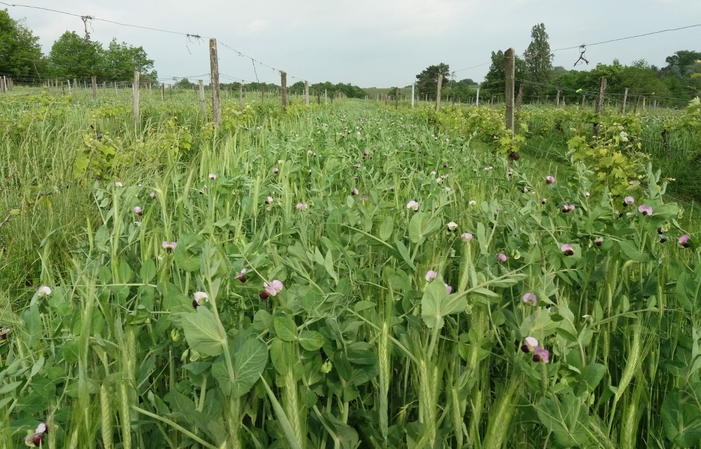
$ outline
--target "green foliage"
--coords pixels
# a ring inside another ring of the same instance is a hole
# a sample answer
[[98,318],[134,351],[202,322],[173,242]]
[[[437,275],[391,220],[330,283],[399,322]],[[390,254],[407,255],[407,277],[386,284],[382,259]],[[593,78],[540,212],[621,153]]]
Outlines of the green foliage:
[[52,76],[57,78],[80,79],[88,79],[93,76],[97,76],[101,75],[102,65],[101,54],[103,50],[101,44],[86,39],[73,32],[67,31],[55,41],[51,48],[49,55],[49,67]]
[[429,99],[435,100],[437,92],[437,86],[439,74],[443,76],[442,85],[444,86],[449,83],[451,74],[450,69],[448,64],[441,63],[437,65],[432,65],[423,70],[420,74],[416,75],[416,91],[420,96],[422,98],[427,95]]
[[544,23],[540,23],[532,28],[531,35],[531,42],[524,53],[525,71],[529,82],[534,83],[527,86],[526,92],[530,94],[537,94],[545,90],[544,84],[548,84],[552,81],[553,75],[553,70],[552,61],[554,56],[551,52],[547,34]]
[[33,35],[31,31],[23,25],[21,21],[13,20],[10,16],[6,9],[0,11],[0,74],[8,75],[12,77],[37,76],[44,72],[45,64],[39,41],[39,37]]

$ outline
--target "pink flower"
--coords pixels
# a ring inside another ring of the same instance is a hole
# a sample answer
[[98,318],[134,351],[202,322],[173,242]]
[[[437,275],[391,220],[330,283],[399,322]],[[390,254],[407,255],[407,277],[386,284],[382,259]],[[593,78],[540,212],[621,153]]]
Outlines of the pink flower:
[[642,214],[646,216],[649,216],[653,214],[653,210],[650,206],[646,205],[642,205],[638,207],[638,211]]
[[555,178],[552,176],[547,176],[546,178],[546,182],[547,184],[551,184],[555,183]]
[[437,274],[436,272],[432,270],[428,270],[425,275],[425,280],[428,282],[432,281],[432,280],[437,278]]
[[209,300],[208,296],[206,292],[199,291],[194,293],[193,306],[195,309]]
[[462,234],[461,237],[465,242],[468,242],[472,240],[473,239],[473,235],[470,233],[466,232]]
[[447,284],[445,284],[446,290],[448,295],[449,293],[449,296],[452,292],[452,286],[451,286]]
[[133,210],[135,214],[139,216],[143,215],[143,211],[141,207],[137,206],[133,208]]
[[308,209],[308,205],[305,203],[298,203],[296,206],[297,209],[301,211],[303,211]]
[[571,244],[563,244],[561,247],[561,251],[567,256],[571,256],[574,254],[574,250]]
[[277,280],[273,280],[270,284],[264,282],[264,290],[260,294],[260,299],[266,299],[271,296],[276,296],[279,292],[283,290],[283,285],[281,281]]
[[573,211],[575,208],[575,206],[570,204],[565,204],[562,209],[563,213],[567,213]]
[[212,180],[216,180],[217,176],[216,174],[212,173],[209,174],[209,179]]
[[602,244],[604,240],[604,238],[602,237],[597,237],[594,242],[597,247],[600,247]]
[[279,169],[277,167],[273,167],[272,169],[272,173],[274,174],[278,174],[279,173]]
[[533,361],[537,363],[541,362],[546,364],[549,363],[549,351],[546,350],[539,346],[535,347],[534,352]]
[[624,207],[634,203],[635,201],[633,197],[631,196],[626,196],[623,201],[623,205]]
[[683,235],[678,239],[678,243],[684,247],[686,248],[690,247],[691,244],[689,235]]
[[521,350],[525,353],[530,353],[534,348],[538,347],[538,343],[537,339],[534,338],[529,336],[524,339],[524,343],[521,347]]
[[245,274],[247,273],[247,269],[246,268],[242,268],[240,272],[236,273],[235,278],[236,279],[240,281],[241,283],[245,283],[247,279],[246,280]]
[[177,247],[177,243],[175,242],[171,242],[163,241],[162,243],[162,247],[169,253],[170,253]]
[[406,207],[414,211],[418,211],[419,207],[419,203],[413,200],[408,202]]
[[351,195],[355,196],[359,194],[359,192],[357,188],[355,188],[351,191]]
[[530,292],[524,294],[522,298],[523,302],[530,305],[535,307],[537,304],[537,299],[536,295]]
[[268,196],[265,201],[265,204],[269,205],[270,204],[273,202],[273,197],[269,196]]
[[47,428],[46,424],[42,422],[37,427],[34,434],[30,435],[25,438],[25,445],[32,447],[40,447],[44,445],[43,436],[47,432]]
[[507,260],[507,256],[505,254],[501,253],[500,252],[497,256],[497,261],[500,262],[506,262]]
[[153,191],[151,192],[150,192],[149,196],[153,199],[157,198],[156,197],[156,193]]

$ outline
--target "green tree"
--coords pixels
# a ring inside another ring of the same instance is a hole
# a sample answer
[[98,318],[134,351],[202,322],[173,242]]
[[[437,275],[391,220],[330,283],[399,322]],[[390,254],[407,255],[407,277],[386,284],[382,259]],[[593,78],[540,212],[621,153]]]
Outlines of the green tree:
[[45,62],[41,50],[38,37],[33,35],[33,33],[20,22],[12,19],[6,9],[0,11],[0,73],[14,77],[40,77],[45,68]]
[[74,78],[85,79],[93,76],[102,77],[101,70],[103,66],[102,59],[103,50],[101,44],[85,39],[74,32],[66,31],[59,39],[55,41],[51,49],[49,57],[50,72],[52,77],[73,79]]
[[532,27],[531,38],[531,42],[524,53],[527,81],[536,84],[527,84],[527,92],[531,94],[539,94],[547,90],[543,84],[551,84],[553,77],[553,67],[552,63],[553,57],[548,40],[548,35],[545,29],[545,25],[541,23]]
[[[504,52],[500,50],[491,54],[491,63],[490,68],[485,77],[485,81],[480,85],[485,94],[495,96],[503,99],[505,94],[505,78],[506,76]],[[515,75],[516,79],[515,84],[517,93],[522,79],[524,79],[526,71],[525,61],[516,54],[515,69]]]
[[432,65],[423,70],[420,74],[416,75],[417,82],[416,85],[416,89],[422,99],[426,94],[430,98],[435,99],[437,91],[438,74],[443,74],[443,87],[447,84],[450,79],[450,70],[448,64],[441,63],[437,65]]
[[186,78],[183,78],[179,80],[173,85],[174,88],[183,89],[192,89],[195,84],[191,82]]
[[128,81],[133,79],[134,75],[134,71],[138,71],[142,77],[146,78],[151,81],[157,80],[157,74],[153,69],[154,61],[148,58],[146,51],[141,46],[134,47],[124,42],[120,44],[114,38],[106,50],[100,52],[101,67],[100,70],[101,75],[107,79],[118,81]]

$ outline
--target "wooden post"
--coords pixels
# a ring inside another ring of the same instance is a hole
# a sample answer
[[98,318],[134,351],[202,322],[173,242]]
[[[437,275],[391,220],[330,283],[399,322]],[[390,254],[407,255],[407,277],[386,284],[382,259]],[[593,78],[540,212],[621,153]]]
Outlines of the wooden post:
[[477,89],[476,96],[476,100],[475,102],[476,106],[479,106],[480,89],[480,87],[479,86]]
[[512,138],[514,135],[514,104],[515,82],[515,52],[513,48],[509,48],[505,53],[504,57],[505,61],[505,70],[506,118],[506,128],[511,131]]
[[97,85],[96,76],[92,76],[91,81],[92,86],[93,98],[95,100],[97,100]]
[[210,46],[210,66],[211,80],[210,85],[212,92],[212,121],[216,126],[221,122],[222,114],[221,110],[220,89],[219,71],[218,62],[218,52],[216,39],[212,38],[209,42]]
[[77,84],[77,80],[78,79],[74,78],[73,83],[73,88],[77,90],[79,87],[78,82]]
[[62,95],[66,96],[65,95],[65,86],[62,80],[61,83]]
[[399,90],[400,89],[396,88],[395,93],[395,109],[398,110],[399,94]]
[[207,117],[206,103],[205,96],[205,92],[204,87],[203,80],[198,80],[199,90],[199,100],[201,108],[202,113],[205,118]]
[[414,108],[415,102],[415,83],[413,83],[412,86],[412,92],[411,97],[412,95],[411,104],[412,108]]
[[136,71],[134,72],[133,95],[133,101],[134,115],[136,123],[139,123],[140,119],[139,102],[139,82],[140,72]]
[[281,99],[283,111],[286,111],[287,103],[287,76],[286,72],[282,71],[280,72],[281,78]]
[[436,105],[436,111],[440,111],[441,93],[442,83],[443,79],[443,75],[439,73],[437,83]]
[[165,84],[163,83],[161,83],[160,89],[161,93],[161,97],[162,101],[165,101]]
[[305,81],[305,94],[304,92],[305,98],[305,105],[309,106],[309,85],[308,81]]
[[242,108],[243,106],[243,84],[240,84],[239,89],[239,107]]
[[621,114],[625,114],[626,110],[626,106],[629,89],[630,88],[625,88],[624,95],[621,108]]
[[324,104],[327,105],[328,103],[328,93],[326,88],[324,91]]
[[118,97],[118,89],[117,82],[114,82],[115,97]]
[[1,92],[5,93],[7,92],[6,87],[6,79],[4,75],[0,80],[0,90]]
[[[605,77],[601,77],[600,84],[600,89],[598,97],[597,96],[595,111],[597,119],[598,119],[603,109],[604,98],[607,82]],[[598,121],[594,123],[593,132],[593,136],[598,139],[599,131],[599,125]]]
[[524,85],[520,83],[518,95],[516,101],[516,109],[520,111],[522,103],[523,97],[523,89]]
[[265,88],[264,86],[261,90],[261,103],[264,104],[265,92]]
[[645,110],[646,108],[646,97],[642,97],[642,109]]
[[560,105],[560,97],[561,91],[559,90],[557,90],[556,99],[556,107],[559,107]]

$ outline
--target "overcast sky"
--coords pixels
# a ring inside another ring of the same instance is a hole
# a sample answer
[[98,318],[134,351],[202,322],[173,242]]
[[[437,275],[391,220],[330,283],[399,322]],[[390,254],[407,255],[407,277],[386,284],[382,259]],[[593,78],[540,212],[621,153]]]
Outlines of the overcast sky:
[[[701,0],[334,0],[257,0],[253,1],[183,0],[158,1],[154,0],[22,0],[23,3],[116,21],[218,38],[219,42],[220,72],[225,75],[250,80],[257,79],[251,61],[220,44],[226,44],[260,61],[288,72],[288,85],[298,80],[348,82],[364,87],[404,86],[412,83],[416,74],[431,64],[448,63],[458,79],[468,78],[481,82],[488,69],[488,65],[467,70],[458,70],[490,62],[490,52],[513,46],[521,56],[530,41],[530,31],[533,25],[543,22],[549,35],[552,50],[637,34],[701,23]],[[209,72],[208,45],[182,36],[120,26],[94,20],[89,28],[91,38],[106,44],[114,37],[135,46],[141,45],[155,62],[160,78],[170,78],[205,74]],[[615,57],[625,64],[643,58],[653,65],[664,66],[665,57],[679,50],[701,50],[701,27],[592,47],[585,52],[592,68],[597,62],[611,63]],[[7,7],[12,18],[26,18],[26,24],[40,39],[46,54],[55,40],[67,30],[85,34],[81,18],[25,8]],[[555,52],[554,64],[570,68],[580,55],[577,49]],[[256,66],[259,81],[279,83],[279,75],[269,68]]]

